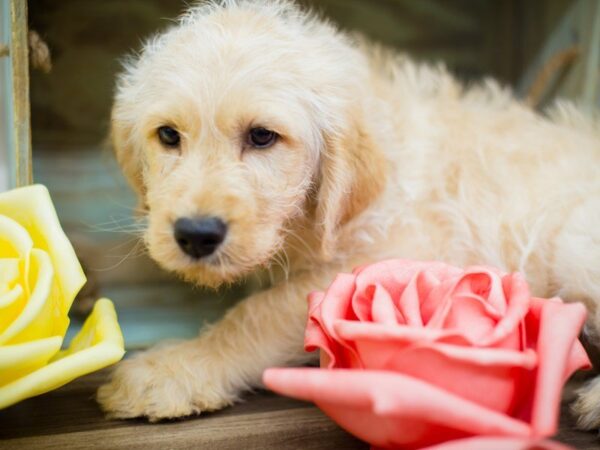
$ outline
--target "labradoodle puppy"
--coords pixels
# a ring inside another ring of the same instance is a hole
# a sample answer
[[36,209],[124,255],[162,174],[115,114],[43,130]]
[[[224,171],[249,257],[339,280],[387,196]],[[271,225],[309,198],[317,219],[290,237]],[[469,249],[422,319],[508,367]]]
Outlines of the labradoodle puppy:
[[[273,286],[242,301],[214,325],[192,340],[151,349],[121,363],[97,394],[102,407],[113,417],[173,418],[218,409],[234,402],[243,391],[259,384],[265,367],[306,363],[303,341],[308,291],[325,288],[337,273],[371,261],[392,257],[441,260],[458,265],[488,264],[525,273],[535,294],[585,302],[589,309],[589,330],[597,330],[600,320],[597,303],[600,299],[600,125],[564,103],[543,117],[514,99],[510,92],[492,81],[466,89],[441,67],[422,65],[343,34],[332,25],[282,0],[226,0],[193,7],[172,29],[148,42],[139,56],[127,64],[119,80],[112,115],[112,139],[118,160],[148,213],[146,240],[152,258],[191,282],[213,287],[228,283],[257,270],[272,267]],[[583,427],[600,424],[600,384],[591,384],[577,405]]]

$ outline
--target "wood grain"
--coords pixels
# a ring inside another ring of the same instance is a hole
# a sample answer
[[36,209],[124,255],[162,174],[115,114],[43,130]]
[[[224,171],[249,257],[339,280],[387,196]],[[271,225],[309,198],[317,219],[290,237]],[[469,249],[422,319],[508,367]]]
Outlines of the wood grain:
[[309,404],[262,392],[249,396],[246,401],[231,408],[189,419],[158,424],[149,424],[142,420],[116,421],[104,419],[93,398],[96,387],[106,377],[106,372],[100,372],[83,378],[46,395],[27,400],[0,413],[0,449],[66,449],[73,448],[122,449],[209,448],[218,450],[279,448],[292,449],[365,449],[369,447],[342,430],[315,407]]
[[27,2],[22,0],[11,0],[11,45],[10,52],[12,72],[13,118],[13,145],[15,168],[15,184],[18,188],[32,183],[31,148],[30,115],[29,78],[29,65],[27,33]]
[[[304,449],[308,450],[333,449],[368,449],[367,445],[350,436],[311,404],[282,397],[263,391],[247,396],[244,402],[221,411],[183,420],[157,424],[149,424],[142,420],[115,421],[104,418],[93,398],[96,388],[106,377],[108,371],[102,371],[82,378],[55,391],[23,402],[0,412],[0,450],[53,449],[67,450],[72,448],[99,449],[187,449],[210,448],[215,450],[246,449]],[[574,428],[574,420],[568,411],[568,404],[573,399],[574,391],[583,381],[580,376],[570,382],[564,392],[559,433],[555,438],[576,448],[585,450],[600,449],[597,434],[578,431]]]

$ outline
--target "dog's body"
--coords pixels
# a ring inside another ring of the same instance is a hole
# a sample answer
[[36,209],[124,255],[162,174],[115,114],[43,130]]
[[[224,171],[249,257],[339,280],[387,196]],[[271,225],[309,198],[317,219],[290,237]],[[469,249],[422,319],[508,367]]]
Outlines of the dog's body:
[[[257,268],[279,263],[286,269],[274,286],[239,303],[219,322],[195,340],[150,350],[122,363],[99,393],[100,404],[116,417],[147,416],[151,421],[217,409],[233,402],[243,390],[258,385],[266,367],[302,363],[309,359],[302,347],[308,292],[325,288],[337,273],[371,261],[394,257],[445,261],[461,266],[482,263],[525,272],[534,294],[586,302],[591,331],[600,329],[596,304],[600,299],[600,124],[585,118],[574,108],[565,104],[544,118],[519,103],[493,82],[466,90],[443,69],[418,65],[405,58],[352,41],[323,22],[311,18],[284,2],[233,2],[194,9],[177,27],[149,45],[139,60],[129,67],[121,80],[113,114],[113,137],[119,161],[149,210],[148,246],[153,257],[168,269],[178,271],[188,280],[213,286],[230,281]],[[197,260],[184,255],[173,238],[172,225],[177,218],[210,213],[226,220],[229,232],[215,255]],[[600,387],[592,386],[577,405],[585,426],[598,426]],[[246,130],[257,124],[276,130],[279,139],[270,148],[258,149],[244,144]],[[156,140],[156,129],[166,124],[180,131],[181,144],[167,149]]]

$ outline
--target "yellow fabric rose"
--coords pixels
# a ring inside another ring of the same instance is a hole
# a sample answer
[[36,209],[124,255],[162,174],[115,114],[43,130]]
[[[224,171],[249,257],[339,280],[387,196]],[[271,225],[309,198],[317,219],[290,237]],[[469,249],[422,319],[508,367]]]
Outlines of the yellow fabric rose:
[[24,399],[59,387],[80,376],[114,363],[121,359],[124,353],[123,339],[112,303],[107,299],[98,300],[82,329],[73,339],[68,350],[59,351],[69,324],[68,312],[73,301],[86,279],[73,249],[61,227],[48,192],[44,186],[34,185],[0,194],[0,410]]

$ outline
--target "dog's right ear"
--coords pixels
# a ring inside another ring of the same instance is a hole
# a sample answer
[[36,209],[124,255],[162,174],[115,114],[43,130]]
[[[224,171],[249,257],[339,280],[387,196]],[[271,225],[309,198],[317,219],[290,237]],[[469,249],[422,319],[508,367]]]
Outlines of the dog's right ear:
[[127,180],[137,195],[138,201],[137,209],[143,211],[147,209],[146,200],[146,195],[142,172],[143,168],[142,157],[139,150],[133,141],[131,126],[124,123],[116,118],[114,108],[111,121],[110,141],[117,160]]
[[387,176],[387,164],[383,151],[369,126],[362,111],[358,110],[350,114],[346,128],[333,137],[326,137],[324,150],[321,158],[320,181],[317,196],[316,221],[317,225],[317,233],[321,238],[321,256],[328,261],[334,256],[339,229],[366,209],[384,190]]

